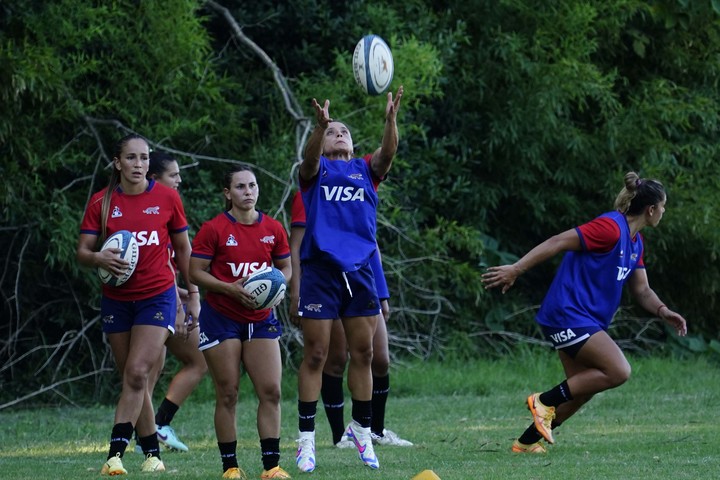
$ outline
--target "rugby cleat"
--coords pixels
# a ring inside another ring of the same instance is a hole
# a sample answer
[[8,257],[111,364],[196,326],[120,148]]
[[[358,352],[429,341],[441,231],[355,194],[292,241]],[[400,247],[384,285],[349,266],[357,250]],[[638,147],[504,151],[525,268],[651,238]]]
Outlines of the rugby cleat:
[[309,432],[300,432],[298,441],[298,448],[296,454],[296,463],[301,472],[308,473],[314,471],[316,466],[315,451],[315,431]]
[[547,453],[547,449],[539,442],[528,445],[519,442],[519,440],[515,440],[512,446],[511,451],[515,453],[543,454]]
[[231,467],[226,470],[223,474],[222,478],[227,479],[234,479],[247,480],[247,477],[244,471],[238,467]]
[[165,472],[165,467],[162,461],[158,457],[148,454],[146,459],[143,463],[141,467],[141,472]]
[[269,470],[263,470],[262,474],[260,475],[260,479],[289,479],[292,477],[279,466],[277,466]]
[[123,466],[120,452],[115,455],[115,456],[108,459],[101,469],[101,475],[107,475],[111,476],[120,475],[127,475],[127,470]]
[[185,452],[189,450],[186,444],[180,441],[173,429],[170,425],[166,425],[162,426],[156,425],[157,433],[157,437],[159,441],[169,448]]
[[539,399],[540,393],[536,393],[529,396],[527,399],[528,408],[532,414],[534,423],[537,430],[545,439],[549,444],[554,444],[554,439],[552,433],[552,421],[555,417],[555,407],[545,406]]
[[394,432],[390,430],[384,429],[381,435],[375,433],[371,433],[372,440],[373,444],[377,445],[390,446],[397,446],[406,447],[413,446],[413,443],[404,439],[400,437]]
[[346,436],[352,439],[357,449],[360,458],[365,465],[373,469],[379,469],[379,462],[374,452],[373,444],[370,429],[369,427],[361,427],[354,419],[348,426],[346,432]]

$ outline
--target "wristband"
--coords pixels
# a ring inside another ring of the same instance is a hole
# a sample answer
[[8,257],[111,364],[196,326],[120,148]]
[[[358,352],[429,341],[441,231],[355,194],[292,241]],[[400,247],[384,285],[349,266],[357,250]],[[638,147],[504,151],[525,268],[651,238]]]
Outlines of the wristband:
[[663,308],[667,308],[665,304],[662,304],[657,308],[656,313],[656,317],[660,317],[660,310]]

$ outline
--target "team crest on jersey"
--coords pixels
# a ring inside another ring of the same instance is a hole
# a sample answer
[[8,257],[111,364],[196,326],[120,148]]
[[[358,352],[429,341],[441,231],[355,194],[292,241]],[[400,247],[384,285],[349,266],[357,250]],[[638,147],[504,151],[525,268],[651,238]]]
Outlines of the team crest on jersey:
[[111,214],[111,218],[115,218],[122,217],[122,213],[119,208],[120,207],[115,206]]
[[363,180],[363,176],[362,173],[355,173],[351,174],[347,177],[353,180]]
[[144,215],[145,214],[154,215],[159,215],[160,213],[160,207],[158,206],[152,206],[154,207],[149,207],[143,210]]
[[636,253],[632,253],[630,259],[631,257],[631,261],[636,262],[638,258],[638,254]]
[[269,244],[274,244],[275,242],[275,236],[273,235],[267,235],[260,239],[261,244],[262,243]]
[[226,242],[226,246],[238,246],[238,243],[233,234],[229,234],[228,238]]

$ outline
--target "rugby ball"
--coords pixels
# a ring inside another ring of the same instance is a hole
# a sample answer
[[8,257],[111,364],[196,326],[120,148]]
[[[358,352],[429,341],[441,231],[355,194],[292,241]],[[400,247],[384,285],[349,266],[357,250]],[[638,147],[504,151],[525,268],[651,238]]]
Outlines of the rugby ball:
[[284,276],[280,270],[272,266],[268,266],[251,274],[242,285],[251,295],[255,302],[255,309],[260,310],[273,308],[279,304],[283,299],[286,291],[286,281]]
[[354,51],[352,64],[355,80],[365,92],[371,95],[379,95],[388,89],[393,78],[394,66],[392,54],[390,49],[384,40],[379,36],[371,34],[363,37],[357,44]]
[[125,283],[132,275],[137,265],[139,257],[139,245],[132,233],[126,230],[120,230],[109,236],[101,247],[101,251],[110,248],[114,248],[121,249],[120,257],[130,263],[129,267],[120,277],[116,277],[106,270],[102,268],[98,268],[98,275],[101,281],[109,286],[118,287]]

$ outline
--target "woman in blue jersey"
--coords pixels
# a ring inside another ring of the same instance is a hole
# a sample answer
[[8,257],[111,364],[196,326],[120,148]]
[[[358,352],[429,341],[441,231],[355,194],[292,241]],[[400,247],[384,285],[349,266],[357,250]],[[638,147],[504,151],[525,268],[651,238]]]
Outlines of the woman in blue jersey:
[[634,171],[625,174],[625,186],[615,200],[615,211],[606,213],[587,223],[554,236],[535,247],[513,265],[490,267],[483,277],[485,288],[501,287],[504,294],[522,273],[561,252],[566,253],[536,318],[544,334],[558,352],[567,378],[549,391],[531,394],[526,401],[534,421],[513,444],[512,451],[520,453],[545,453],[546,449],[540,442],[543,438],[549,443],[554,443],[552,429],[557,428],[597,393],[620,386],[630,377],[631,368],[621,350],[608,334],[607,330],[620,303],[624,284],[628,283],[632,295],[640,306],[669,323],[681,337],[687,334],[686,320],[663,303],[649,285],[643,259],[644,247],[640,230],[647,226],[656,227],[665,212],[666,193],[662,184],[656,180],[642,179]]
[[373,449],[370,427],[371,422],[373,338],[380,308],[373,272],[369,262],[376,249],[376,228],[377,186],[388,172],[397,149],[398,137],[396,118],[403,92],[401,86],[393,100],[392,92],[387,95],[384,132],[380,148],[364,158],[354,158],[352,138],[347,126],[330,118],[328,99],[322,107],[313,99],[317,123],[308,141],[299,170],[300,188],[306,212],[305,232],[300,249],[302,275],[298,306],[304,337],[304,357],[299,369],[298,390],[299,436],[296,463],[301,472],[312,472],[315,468],[315,418],[322,381],[322,372],[328,353],[333,320],[339,317],[342,321],[349,350],[348,384],[352,399],[352,420],[347,435],[355,442],[362,463],[372,468],[380,467]]

